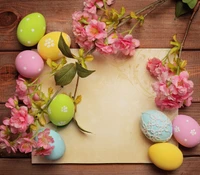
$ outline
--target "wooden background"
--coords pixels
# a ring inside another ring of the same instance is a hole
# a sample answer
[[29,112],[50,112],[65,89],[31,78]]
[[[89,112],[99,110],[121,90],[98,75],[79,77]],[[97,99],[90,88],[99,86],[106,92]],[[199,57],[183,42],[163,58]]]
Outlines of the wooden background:
[[[47,33],[53,31],[63,31],[69,34],[72,39],[72,47],[76,48],[77,46],[74,42],[71,25],[71,16],[74,11],[78,11],[82,9],[82,0],[42,0],[44,1],[38,0],[0,0],[0,124],[3,118],[10,115],[10,111],[6,109],[4,105],[8,98],[14,94],[15,89],[15,81],[17,74],[14,64],[16,55],[21,51],[29,48],[24,47],[17,41],[16,34],[16,29],[19,22],[25,15],[34,12],[40,12],[45,16],[47,24]],[[169,174],[196,175],[200,174],[200,145],[191,149],[180,147],[184,155],[184,161],[182,166],[177,170],[170,172],[160,170],[152,164],[112,164],[90,165],[69,165],[31,165],[31,154],[8,154],[4,151],[0,150],[0,174],[3,175],[20,175],[31,175],[36,174],[51,175],[65,174],[76,175],[96,175],[100,174],[109,175],[120,175],[143,174],[153,175],[162,174]],[[182,40],[190,14],[180,18],[176,19],[174,15],[175,7],[175,0],[168,0],[163,6],[157,9],[147,17],[143,26],[135,30],[134,37],[139,39],[141,42],[141,48],[166,48],[170,47],[169,43],[173,35],[177,34],[179,40]],[[193,21],[184,49],[182,56],[182,58],[188,60],[188,64],[187,68],[195,85],[192,106],[188,108],[180,109],[179,113],[182,114],[190,115],[200,123],[199,108],[200,110],[200,23],[200,13],[197,13]],[[138,10],[154,1],[152,0],[116,0],[114,7],[119,10],[123,6],[126,8],[127,12]]]

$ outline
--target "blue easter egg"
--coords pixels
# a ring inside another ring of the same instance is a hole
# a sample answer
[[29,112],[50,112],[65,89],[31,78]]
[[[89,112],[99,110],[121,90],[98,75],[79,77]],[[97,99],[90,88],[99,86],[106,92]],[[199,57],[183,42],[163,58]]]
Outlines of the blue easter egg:
[[170,119],[163,113],[157,110],[150,110],[143,113],[142,114],[141,118],[140,127],[143,133],[147,138],[153,142],[165,142],[169,140],[172,136],[172,123]]
[[64,141],[60,135],[61,134],[59,134],[53,130],[50,130],[50,137],[51,135],[54,140],[54,141],[55,142],[50,145],[54,146],[54,148],[51,153],[50,155],[44,157],[50,160],[56,160],[60,158],[64,155],[66,147],[65,148],[65,144]]

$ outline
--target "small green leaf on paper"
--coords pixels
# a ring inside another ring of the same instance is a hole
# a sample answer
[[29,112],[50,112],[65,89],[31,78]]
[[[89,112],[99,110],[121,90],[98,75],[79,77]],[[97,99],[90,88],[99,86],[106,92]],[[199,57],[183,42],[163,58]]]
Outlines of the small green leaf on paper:
[[73,63],[69,63],[71,64],[68,64],[63,67],[55,73],[54,77],[55,79],[56,85],[64,86],[69,84],[72,81],[76,74],[76,65]]
[[84,78],[88,76],[94,72],[96,71],[94,70],[88,70],[82,67],[80,64],[76,63],[76,68],[78,75],[82,78]]
[[75,118],[73,118],[73,119],[79,130],[85,133],[93,133],[84,129],[80,126]]
[[191,10],[188,6],[188,5],[184,3],[180,0],[176,2],[175,12],[175,16],[177,17],[181,17],[180,16],[185,14],[191,11]]
[[63,37],[61,32],[58,44],[58,47],[64,56],[65,54],[66,57],[73,58],[74,58],[72,53],[71,52],[70,48],[69,47],[65,42],[64,38]]

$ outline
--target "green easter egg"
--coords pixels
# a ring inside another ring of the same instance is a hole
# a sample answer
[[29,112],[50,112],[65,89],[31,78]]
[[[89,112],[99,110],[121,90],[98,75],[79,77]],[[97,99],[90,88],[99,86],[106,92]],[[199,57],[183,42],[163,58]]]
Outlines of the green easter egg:
[[44,17],[42,14],[35,12],[37,13],[32,13],[24,17],[20,22],[17,28],[17,37],[20,43],[25,46],[29,46],[28,47],[36,45],[39,41],[44,35],[46,30],[46,22]]
[[50,120],[54,125],[59,126],[63,126],[69,123],[73,117],[74,116],[75,108],[73,101],[70,97],[64,94],[59,94],[53,99],[48,108],[48,115]]

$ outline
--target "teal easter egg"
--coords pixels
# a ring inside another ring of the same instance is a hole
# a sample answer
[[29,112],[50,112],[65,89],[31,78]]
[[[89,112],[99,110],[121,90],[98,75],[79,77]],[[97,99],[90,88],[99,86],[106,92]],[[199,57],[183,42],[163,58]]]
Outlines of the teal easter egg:
[[44,17],[42,14],[35,12],[37,13],[32,13],[24,17],[20,22],[17,28],[17,37],[20,43],[25,46],[29,46],[28,47],[36,45],[43,36],[45,34],[46,28],[46,22]]
[[75,106],[72,99],[68,96],[64,94],[58,94],[52,101],[49,106],[48,109],[48,115],[50,120],[54,125],[59,126],[63,126],[69,123],[72,119],[74,115],[75,110]]
[[172,123],[170,119],[163,113],[157,110],[150,110],[143,113],[142,114],[141,118],[140,127],[143,133],[147,138],[153,142],[165,142],[169,140],[171,138],[173,130],[172,129]]
[[50,130],[50,134],[49,135],[54,139],[54,143],[53,143],[50,145],[55,147],[54,148],[51,153],[50,155],[45,156],[46,159],[51,160],[57,160],[61,158],[64,154],[66,149],[65,143],[61,136],[56,131],[52,130]]

